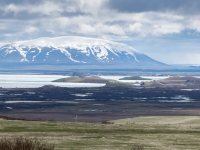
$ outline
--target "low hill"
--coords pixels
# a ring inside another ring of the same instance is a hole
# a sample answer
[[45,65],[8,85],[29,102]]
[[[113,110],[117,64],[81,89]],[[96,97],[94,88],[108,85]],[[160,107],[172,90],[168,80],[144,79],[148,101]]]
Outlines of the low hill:
[[161,80],[164,81],[195,81],[193,80],[197,81],[200,81],[200,78],[198,78],[190,76],[186,76],[180,77],[182,76],[179,76],[175,77],[171,77]]
[[138,76],[133,76],[131,77],[126,77],[118,79],[120,80],[150,80],[152,79],[146,78],[145,78]]
[[114,80],[101,78],[97,76],[71,76],[73,77],[62,78],[57,80],[51,81],[54,82],[60,82],[75,83],[103,83],[107,84],[104,86],[109,87],[128,87],[135,86],[129,83],[127,83],[119,82]]
[[62,78],[57,80],[51,81],[54,82],[68,82],[73,83],[71,82],[76,83],[107,83],[113,81],[111,82],[115,82],[117,81],[106,79],[104,79],[97,76],[74,76],[72,77]]
[[116,82],[109,81],[111,82],[107,82],[105,86],[108,87],[132,87],[135,85],[128,83],[119,82],[115,81]]
[[189,76],[184,76],[186,77],[170,77],[165,79],[154,81],[146,82],[141,85],[144,86],[149,86],[158,87],[162,86],[165,87],[163,86],[168,87],[182,87],[187,88],[185,87],[190,88],[188,87],[193,88],[200,88],[200,78],[197,78]]

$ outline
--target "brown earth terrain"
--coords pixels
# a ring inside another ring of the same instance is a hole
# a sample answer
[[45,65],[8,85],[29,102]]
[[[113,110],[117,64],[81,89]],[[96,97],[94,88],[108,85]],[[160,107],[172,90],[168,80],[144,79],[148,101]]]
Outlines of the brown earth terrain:
[[174,76],[176,77],[171,77],[161,80],[152,81],[148,82],[145,82],[141,85],[143,86],[150,87],[154,86],[152,87],[169,87],[186,88],[200,88],[200,78],[193,77],[189,76],[182,76],[184,77]]

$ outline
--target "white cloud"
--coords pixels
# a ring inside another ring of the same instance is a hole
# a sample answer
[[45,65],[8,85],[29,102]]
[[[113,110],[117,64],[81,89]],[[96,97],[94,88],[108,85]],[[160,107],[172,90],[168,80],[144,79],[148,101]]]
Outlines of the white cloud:
[[129,33],[137,33],[141,35],[152,35],[161,36],[166,34],[179,33],[186,28],[184,25],[185,19],[184,21],[184,17],[167,12],[163,13],[151,12],[144,12],[142,13],[118,13],[112,16],[111,20],[109,21],[109,15],[105,20],[111,22],[120,22],[120,24],[122,28],[126,28],[126,32],[128,36]]
[[134,33],[138,33],[143,31],[141,31],[142,27],[142,24],[138,22],[137,22],[133,24],[130,24],[129,27],[129,31],[133,32]]
[[2,30],[6,29],[6,25],[1,23],[0,24],[0,30]]
[[4,34],[5,37],[12,37],[14,35],[12,34]]
[[90,34],[90,33],[94,34],[96,30],[96,28],[91,25],[87,24],[80,24],[79,27],[79,31],[78,29],[79,33],[81,33]]
[[61,7],[59,3],[56,3],[52,1],[44,1],[42,4],[33,6],[31,5],[30,4],[27,8],[30,10],[27,10],[28,12],[33,13],[40,13],[44,15],[54,16],[58,16],[62,11],[63,13],[63,10],[62,5]]
[[109,25],[100,23],[96,25],[95,26],[96,29],[97,27],[99,34],[105,33],[108,34],[121,35],[125,35],[125,30],[122,26],[116,25]]
[[34,33],[39,31],[40,30],[36,27],[30,26],[31,27],[27,27],[25,31],[27,33]]
[[[24,20],[28,26],[34,26],[38,29],[34,31],[42,32],[69,34],[73,33],[80,34],[84,34],[87,36],[97,36],[101,37],[109,36],[109,34],[119,35],[123,38],[125,36],[131,39],[133,35],[132,34],[145,37],[148,36],[160,36],[168,34],[180,33],[187,29],[193,29],[200,33],[200,18],[198,15],[194,16],[190,15],[183,15],[179,14],[174,11],[172,12],[168,11],[162,12],[145,12],[135,13],[119,12],[113,9],[109,9],[106,5],[109,0],[72,0],[48,1],[44,0],[39,3],[33,4],[10,4],[4,7],[0,8],[4,13],[4,17],[9,13],[14,13],[15,18],[9,22],[6,26],[9,27],[9,23],[12,24],[12,21],[17,21],[17,17],[22,11],[24,16],[22,18],[25,16],[34,15],[39,17],[29,18],[30,21]],[[21,27],[21,32],[28,30],[32,32],[35,29],[28,29],[25,25],[23,30]],[[66,14],[71,12],[72,16]],[[8,21],[2,19],[1,22]]]
[[171,23],[167,24],[163,24],[159,25],[157,24],[152,27],[154,27],[154,31],[153,29],[155,35],[171,34],[175,33],[179,33],[185,28],[180,24]]
[[12,4],[9,5],[4,8],[4,12],[5,14],[11,12],[13,12],[15,14],[23,10],[22,9],[22,8],[16,5]]
[[[6,33],[0,33],[7,38],[7,34],[8,36],[16,38],[27,38],[26,33],[33,33],[37,32],[38,37],[45,36],[44,33],[47,33],[58,36],[61,35],[79,34],[87,36],[95,36],[107,38],[115,40],[130,40],[139,37],[139,38],[143,37],[160,36],[171,34],[176,34],[180,33],[185,30],[190,29],[200,32],[200,15],[181,14],[174,11],[157,12],[155,11],[135,13],[133,12],[119,12],[113,9],[108,8],[106,4],[110,0],[66,0],[52,1],[42,0],[38,3],[32,4],[27,3],[21,4],[9,4],[3,7],[0,7],[0,9],[3,13],[1,17],[0,31],[9,31]],[[13,17],[9,18],[9,13],[13,13]]]
[[99,11],[102,11],[106,8],[104,7],[103,9],[104,4],[110,0],[74,0],[78,3],[75,3],[78,5],[74,6],[78,8],[76,9],[83,12],[87,12],[92,14],[97,15],[98,12],[99,14]]
[[186,27],[197,31],[198,32],[200,32],[200,15],[198,16],[194,16],[189,18],[188,16],[188,21],[186,22],[185,20]]

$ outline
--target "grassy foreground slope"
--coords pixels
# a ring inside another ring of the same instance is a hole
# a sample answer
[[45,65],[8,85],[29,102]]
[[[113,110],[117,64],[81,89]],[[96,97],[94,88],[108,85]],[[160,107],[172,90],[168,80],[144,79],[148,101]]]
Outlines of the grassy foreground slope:
[[91,123],[80,123],[58,122],[48,122],[30,121],[26,121],[0,120],[0,131],[1,137],[14,137],[23,136],[31,138],[32,137],[36,137],[49,143],[54,143],[57,150],[75,150],[79,149],[84,150],[104,150],[102,149],[111,150],[133,150],[131,146],[138,145],[144,146],[144,149],[153,150],[169,150],[196,149],[196,150],[200,148],[200,117],[193,116],[189,117],[173,117],[141,117],[130,119],[121,120],[113,121],[113,124]]

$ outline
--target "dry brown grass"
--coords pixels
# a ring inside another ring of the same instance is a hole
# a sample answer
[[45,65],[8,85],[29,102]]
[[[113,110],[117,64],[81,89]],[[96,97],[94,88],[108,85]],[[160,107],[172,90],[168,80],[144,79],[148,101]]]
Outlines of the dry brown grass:
[[2,138],[0,141],[0,150],[54,150],[54,146],[53,145],[51,146],[47,145],[47,143],[43,142],[41,142],[37,139],[31,139],[22,137],[18,137],[16,138]]
[[7,139],[12,139],[15,137],[28,137],[28,139],[33,139],[37,137],[39,142],[45,140],[48,144],[55,143],[55,150],[100,150],[173,150],[181,150],[185,149],[189,150],[192,149],[198,150],[200,146],[200,117],[196,116],[180,116],[174,117],[170,116],[160,117],[153,116],[149,117],[141,117],[115,121],[111,124],[107,123],[92,123],[52,122],[28,121],[6,120],[0,119],[0,136],[9,138]]
[[139,145],[133,145],[131,149],[132,150],[144,150],[144,147]]

